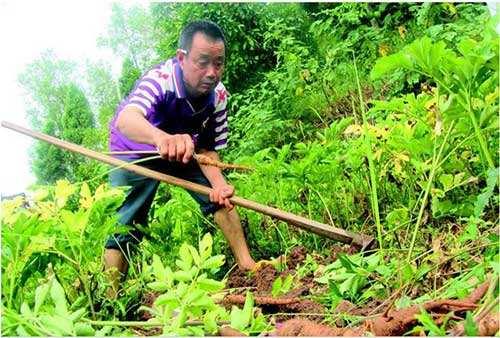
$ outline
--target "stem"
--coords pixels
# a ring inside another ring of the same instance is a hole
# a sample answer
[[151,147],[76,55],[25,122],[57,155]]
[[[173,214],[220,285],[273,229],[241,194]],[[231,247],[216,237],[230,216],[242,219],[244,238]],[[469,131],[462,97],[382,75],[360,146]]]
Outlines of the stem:
[[[76,271],[78,272],[80,281],[82,282],[84,288],[84,292],[88,300],[91,311],[92,317],[94,320],[96,317],[96,315],[93,303],[92,294],[91,294],[87,279],[85,272],[85,271],[82,270],[81,266],[80,261],[77,261],[73,260],[75,264]],[[74,246],[73,245],[69,237],[66,234],[66,238],[68,242],[71,252],[76,260],[79,257]]]
[[[14,293],[14,285],[16,274],[12,272],[12,274],[10,280],[9,301],[8,299],[9,308],[13,308],[13,303],[12,305]],[[14,266],[19,260],[19,255],[18,257],[19,249],[19,240],[16,244],[15,256],[13,262],[14,260]]]
[[[162,327],[165,325],[157,322],[131,321],[104,321],[90,320],[84,318],[83,321],[91,325],[102,326],[111,326],[134,327]],[[203,321],[197,320],[186,321],[183,325],[192,326],[197,326],[204,325]],[[217,321],[217,325],[225,325],[230,324],[230,321]]]
[[481,132],[480,128],[473,111],[471,106],[470,95],[468,95],[467,100],[468,107],[467,108],[468,114],[472,122],[474,129],[475,135],[480,144],[480,148],[482,152],[486,159],[489,169],[495,168],[495,166],[490,153],[489,152],[486,142]]
[[356,59],[353,53],[355,75],[358,89],[358,93],[360,101],[361,111],[363,119],[363,132],[365,136],[364,140],[367,151],[366,155],[368,160],[370,177],[370,185],[371,201],[372,211],[374,215],[377,229],[377,234],[378,242],[380,250],[383,250],[382,233],[382,227],[380,221],[379,207],[378,202],[377,185],[375,169],[375,165],[373,159],[373,155],[371,145],[371,139],[368,132],[368,124],[363,97],[356,64]]
[[413,233],[408,254],[407,259],[408,263],[410,261],[413,251],[414,246],[416,239],[417,234],[422,220],[424,211],[427,204],[428,195],[429,195],[435,175],[439,166],[439,160],[443,151],[444,147],[454,125],[452,122],[444,138],[437,155],[433,155],[433,164],[431,170],[424,193],[419,212],[417,220]]

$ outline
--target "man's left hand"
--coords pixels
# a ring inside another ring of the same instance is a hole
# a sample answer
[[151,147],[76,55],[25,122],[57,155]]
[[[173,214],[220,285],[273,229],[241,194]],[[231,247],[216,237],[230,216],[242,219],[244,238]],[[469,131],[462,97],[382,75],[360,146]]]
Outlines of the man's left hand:
[[229,198],[233,196],[234,192],[234,188],[232,185],[226,184],[222,184],[224,185],[215,186],[213,187],[211,193],[210,191],[209,197],[211,202],[221,204],[219,205],[224,205],[229,210],[233,210],[234,206],[229,200]]

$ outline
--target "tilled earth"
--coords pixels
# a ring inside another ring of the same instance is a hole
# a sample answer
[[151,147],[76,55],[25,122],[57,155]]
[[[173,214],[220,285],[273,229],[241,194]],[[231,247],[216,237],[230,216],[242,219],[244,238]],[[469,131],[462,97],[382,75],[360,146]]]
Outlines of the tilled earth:
[[[411,330],[417,323],[415,316],[425,309],[437,323],[442,323],[451,313],[451,318],[461,322],[465,317],[465,312],[475,310],[477,305],[488,289],[489,281],[482,284],[467,298],[461,301],[448,299],[430,301],[423,304],[393,311],[391,302],[380,300],[373,300],[359,307],[347,301],[341,301],[333,311],[327,312],[326,308],[318,302],[314,301],[315,296],[327,292],[324,285],[316,283],[312,274],[304,276],[291,290],[281,296],[273,297],[271,293],[273,283],[278,276],[284,278],[290,274],[295,275],[297,267],[305,260],[307,253],[303,247],[297,247],[286,257],[285,262],[286,269],[280,272],[271,264],[263,264],[252,274],[239,270],[234,271],[228,278],[227,288],[233,292],[225,297],[223,302],[228,308],[234,304],[243,305],[245,301],[245,294],[247,290],[252,290],[256,304],[264,314],[272,315],[276,329],[268,335],[275,336],[361,336],[365,335],[388,336],[401,336]],[[499,329],[499,316],[497,308],[494,312],[484,313],[476,319],[479,335],[494,335]],[[337,320],[334,325],[324,325],[326,318],[338,314],[345,314],[362,318],[359,325],[353,326],[344,326],[344,322]],[[357,250],[353,247],[341,246],[333,248],[330,258],[314,257],[318,263],[326,265],[335,260],[340,252],[351,254]],[[463,324],[459,324],[449,330],[450,335],[463,335]],[[221,330],[219,335],[225,335],[226,330]]]
[[[463,322],[466,311],[474,311],[488,289],[489,281],[482,284],[465,299],[460,301],[451,299],[435,300],[419,305],[397,310],[392,309],[392,301],[384,300],[373,300],[359,307],[347,301],[341,301],[334,310],[329,310],[317,301],[318,296],[328,292],[327,287],[314,281],[314,271],[307,274],[294,284],[289,291],[278,296],[272,297],[272,286],[277,277],[284,279],[288,275],[296,276],[297,268],[306,260],[307,252],[304,247],[298,247],[285,257],[281,257],[281,266],[285,268],[278,272],[276,262],[261,262],[255,272],[251,273],[237,269],[229,275],[226,287],[228,292],[221,303],[229,309],[234,305],[243,306],[247,290],[254,294],[255,305],[259,307],[263,314],[269,315],[276,329],[267,335],[276,336],[361,336],[365,335],[388,336],[400,336],[409,332],[417,323],[415,316],[424,308],[437,323],[443,322],[448,316],[460,323],[448,329],[449,334],[455,336],[464,334]],[[493,310],[486,313],[480,313],[476,320],[479,335],[495,335],[499,329],[498,304]],[[318,264],[326,265],[336,260],[338,253],[343,252],[349,254],[356,252],[355,247],[339,246],[333,248],[330,257],[313,257]],[[355,316],[361,319],[357,325],[350,326],[340,319],[334,320],[332,325],[332,318],[341,318],[341,315]],[[243,335],[243,334],[227,326],[220,329],[219,336]],[[156,297],[149,295],[144,304],[151,306]]]

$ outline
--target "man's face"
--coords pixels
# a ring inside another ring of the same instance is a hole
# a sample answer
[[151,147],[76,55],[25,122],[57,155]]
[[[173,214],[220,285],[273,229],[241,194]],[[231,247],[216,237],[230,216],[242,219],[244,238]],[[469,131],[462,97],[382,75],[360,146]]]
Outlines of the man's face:
[[220,80],[223,72],[225,57],[225,50],[224,43],[220,40],[214,40],[208,37],[204,33],[197,32],[193,37],[191,50],[186,54],[180,50],[177,51],[177,57],[183,71],[184,81],[189,95],[195,97],[207,95],[213,90]]

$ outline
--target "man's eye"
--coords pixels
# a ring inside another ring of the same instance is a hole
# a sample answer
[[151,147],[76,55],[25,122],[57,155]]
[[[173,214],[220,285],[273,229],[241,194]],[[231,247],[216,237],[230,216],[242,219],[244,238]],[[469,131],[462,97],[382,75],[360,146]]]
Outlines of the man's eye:
[[205,67],[208,66],[209,62],[208,60],[199,60],[198,63],[201,67]]

